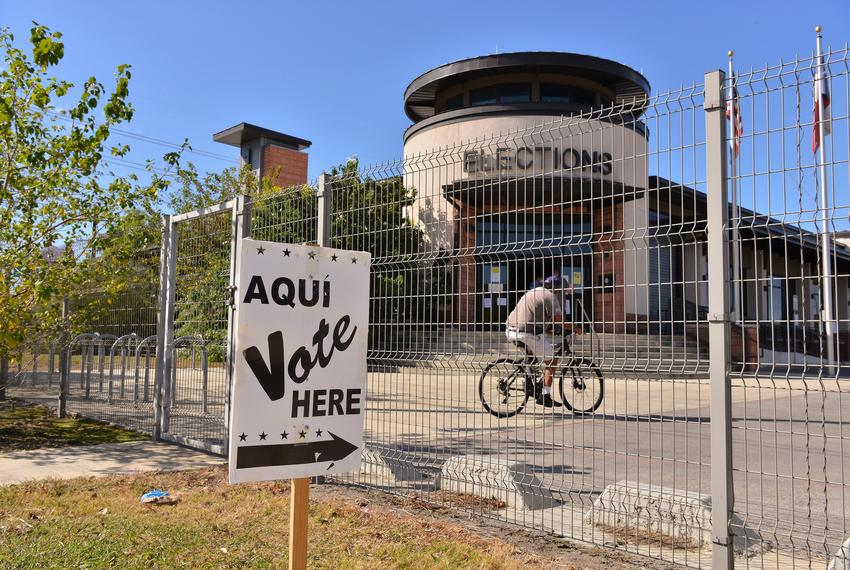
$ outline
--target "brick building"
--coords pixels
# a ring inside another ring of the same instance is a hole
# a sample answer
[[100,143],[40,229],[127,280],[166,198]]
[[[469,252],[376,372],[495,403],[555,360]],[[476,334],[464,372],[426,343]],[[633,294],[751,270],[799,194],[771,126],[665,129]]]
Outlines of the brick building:
[[260,179],[267,176],[276,186],[285,187],[295,185],[306,184],[308,177],[308,156],[305,150],[313,144],[307,140],[243,122],[213,135],[213,141],[240,148],[240,166],[250,165]]

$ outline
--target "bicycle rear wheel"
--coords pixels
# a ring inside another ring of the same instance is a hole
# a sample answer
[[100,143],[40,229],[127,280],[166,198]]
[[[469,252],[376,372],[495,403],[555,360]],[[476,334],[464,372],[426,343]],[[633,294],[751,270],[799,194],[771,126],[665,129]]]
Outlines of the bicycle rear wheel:
[[570,358],[560,369],[560,389],[561,399],[565,407],[575,415],[579,416],[592,413],[601,405],[604,389],[604,381],[601,371],[590,358]]
[[479,396],[482,404],[489,413],[499,418],[511,417],[523,410],[529,397],[526,375],[521,360],[507,359],[499,359],[487,365],[482,374],[479,381]]

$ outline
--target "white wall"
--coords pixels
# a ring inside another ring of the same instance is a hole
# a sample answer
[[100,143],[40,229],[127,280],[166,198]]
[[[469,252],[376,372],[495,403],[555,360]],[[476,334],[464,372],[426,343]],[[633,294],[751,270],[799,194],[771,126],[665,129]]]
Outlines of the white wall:
[[[456,181],[470,180],[527,177],[531,185],[535,176],[548,175],[620,182],[628,186],[645,188],[647,176],[646,158],[646,141],[641,134],[621,126],[600,121],[538,116],[512,116],[508,117],[486,117],[439,125],[417,132],[408,139],[404,147],[404,184],[417,190],[417,200],[410,213],[411,218],[420,223],[432,248],[450,247],[454,209],[443,197],[443,187]],[[611,172],[594,172],[592,167],[574,163],[575,155],[568,149],[574,149],[580,155],[585,151],[592,158],[594,153],[601,157],[606,152],[611,158],[603,169]]]

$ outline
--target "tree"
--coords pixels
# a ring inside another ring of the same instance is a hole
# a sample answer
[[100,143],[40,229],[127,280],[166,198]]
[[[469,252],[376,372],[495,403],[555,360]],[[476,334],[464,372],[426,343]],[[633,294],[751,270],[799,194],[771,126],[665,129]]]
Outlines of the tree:
[[[331,247],[369,251],[378,263],[372,266],[371,281],[370,319],[374,323],[412,322],[425,317],[438,296],[434,285],[445,280],[446,267],[420,263],[422,238],[421,229],[407,218],[406,210],[414,204],[415,190],[404,186],[402,177],[394,176],[378,179],[361,175],[356,161],[350,161],[331,170],[328,181],[333,193],[331,225]],[[171,203],[174,212],[180,212],[221,202],[241,192],[251,196],[251,235],[256,239],[286,243],[316,242],[317,238],[318,197],[316,188],[308,185],[285,189],[275,187],[267,178],[259,185],[251,170],[228,169],[221,173],[201,176],[190,166],[180,172]],[[179,256],[176,263],[181,302],[176,308],[175,336],[195,335],[205,339],[212,361],[223,358],[227,320],[218,313],[225,308],[225,290],[228,284],[229,247],[222,248],[221,238],[210,223],[183,226],[178,240],[190,241],[193,249],[204,254]]]
[[[113,88],[109,90],[93,76],[78,86],[50,75],[51,69],[58,65],[65,54],[60,34],[34,22],[29,39],[29,53],[16,46],[13,34],[6,28],[0,29],[0,46],[4,63],[0,76],[0,219],[4,220],[0,228],[0,358],[5,358],[26,339],[53,337],[60,326],[59,300],[96,286],[102,292],[119,290],[126,281],[126,271],[134,271],[134,264],[125,262],[140,245],[127,239],[127,229],[150,217],[158,194],[168,186],[167,173],[157,171],[149,160],[150,181],[142,184],[136,175],[119,176],[109,170],[108,157],[123,157],[130,151],[129,146],[110,144],[111,127],[131,121],[134,109],[129,101],[130,65],[118,65]],[[163,156],[167,168],[177,168],[182,149]],[[60,103],[70,108],[64,115],[55,111]]]

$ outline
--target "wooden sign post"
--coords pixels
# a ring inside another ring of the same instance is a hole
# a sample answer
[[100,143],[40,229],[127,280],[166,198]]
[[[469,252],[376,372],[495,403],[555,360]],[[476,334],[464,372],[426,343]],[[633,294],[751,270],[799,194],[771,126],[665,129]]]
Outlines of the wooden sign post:
[[235,335],[229,453],[229,479],[231,483],[291,479],[289,568],[300,570],[307,568],[309,477],[356,471],[360,468],[363,443],[363,414],[366,392],[370,253],[283,243],[241,239],[237,256]]
[[289,570],[306,570],[307,564],[307,544],[309,520],[308,506],[309,500],[309,478],[299,478],[291,480],[290,520],[289,553]]

